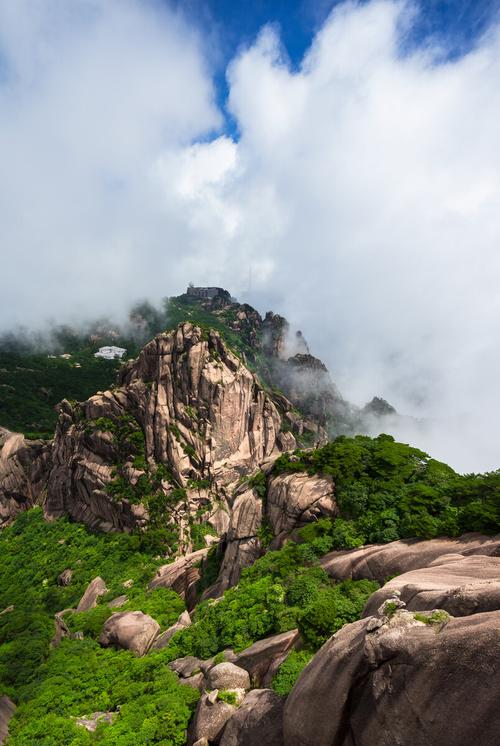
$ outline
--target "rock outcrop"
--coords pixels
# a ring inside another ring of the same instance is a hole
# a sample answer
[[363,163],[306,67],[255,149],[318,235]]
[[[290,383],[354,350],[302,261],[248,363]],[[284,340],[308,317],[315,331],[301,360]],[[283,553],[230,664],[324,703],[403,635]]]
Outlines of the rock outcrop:
[[200,577],[200,572],[199,568],[200,564],[206,557],[208,552],[208,548],[206,548],[183,556],[174,561],[159,568],[155,577],[149,584],[148,588],[151,590],[161,587],[166,588],[170,588],[176,592],[184,599],[188,598],[191,590],[196,584]]
[[256,689],[249,692],[238,709],[232,716],[224,729],[220,742],[220,746],[265,746],[283,746],[283,734],[282,721],[284,700],[273,691],[268,689]]
[[263,509],[262,500],[255,490],[243,487],[240,493],[236,492],[236,497],[232,506],[230,522],[224,543],[225,549],[217,582],[205,592],[204,597],[219,597],[224,591],[238,583],[242,569],[251,565],[263,553],[259,535],[263,520]]
[[16,705],[10,700],[10,698],[4,695],[5,696],[0,696],[0,745],[6,741],[8,734],[9,723],[16,709]]
[[7,524],[20,512],[42,502],[45,496],[46,486],[51,464],[52,447],[50,442],[41,440],[27,440],[21,433],[14,433],[0,427],[0,529]]
[[266,687],[271,683],[274,675],[291,650],[300,648],[301,640],[299,632],[295,629],[287,632],[278,634],[258,641],[251,646],[235,656],[233,660],[234,664],[244,669],[249,673],[253,686]]
[[500,610],[500,557],[478,556],[464,556],[456,554],[444,556],[434,561],[427,567],[405,573],[394,578],[370,597],[364,611],[363,616],[374,615],[383,602],[396,592],[408,609],[413,611],[442,609],[454,616],[465,616],[487,611]]
[[188,612],[184,611],[179,617],[177,621],[172,626],[156,637],[152,645],[152,649],[161,649],[167,646],[174,634],[185,629],[191,625],[191,619]]
[[76,612],[87,611],[96,607],[98,598],[106,593],[108,590],[102,578],[96,577],[87,587],[77,606]]
[[429,540],[410,539],[397,541],[381,545],[366,545],[358,549],[335,551],[324,556],[319,563],[334,580],[353,579],[369,579],[384,583],[389,577],[428,566],[433,561],[450,554],[500,556],[500,536],[489,537],[481,534],[470,533],[457,538],[441,538]]
[[217,699],[218,690],[214,690],[214,692],[206,693],[202,695],[199,701],[188,731],[188,746],[192,746],[202,738],[206,738],[208,743],[212,743],[217,742],[227,722],[237,710],[236,706],[228,703],[222,700]]
[[224,543],[225,549],[217,582],[205,592],[204,597],[218,597],[227,589],[238,583],[242,569],[253,564],[264,551],[260,536],[263,529],[271,533],[270,549],[276,549],[282,546],[285,540],[296,536],[297,531],[308,523],[323,518],[336,516],[338,512],[334,497],[334,486],[330,477],[318,477],[300,473],[273,475],[266,465],[266,469],[270,473],[267,478],[265,502],[254,488],[243,485],[235,493],[235,498],[232,504],[230,524]]
[[415,620],[408,611],[398,612],[386,623],[370,632],[372,617],[345,626],[325,644],[302,673],[287,700],[284,715],[284,746],[415,746],[438,744],[442,746],[493,746],[498,742],[499,718],[497,682],[500,674],[500,611],[453,619],[438,627]]
[[339,513],[334,498],[334,486],[330,477],[321,477],[298,473],[271,476],[268,483],[266,506],[266,516],[275,538],[272,544],[272,548],[278,548],[286,538],[293,537],[298,529],[313,521],[323,518],[333,518]]
[[122,368],[117,388],[97,394],[81,405],[61,404],[59,421],[54,442],[54,465],[50,476],[46,512],[48,516],[68,515],[100,530],[129,530],[155,520],[151,501],[143,504],[142,495],[154,493],[169,504],[170,526],[177,532],[179,550],[190,550],[189,518],[195,513],[206,521],[224,525],[220,512],[228,512],[227,499],[241,475],[257,469],[264,460],[294,446],[295,442],[290,433],[280,433],[281,418],[277,407],[245,365],[225,345],[218,333],[184,323],[175,330],[158,336],[143,349],[136,361]]
[[107,619],[105,623],[99,639],[100,644],[105,647],[114,646],[132,651],[137,655],[142,656],[148,651],[160,630],[160,625],[151,617],[139,611],[125,611],[116,613]]

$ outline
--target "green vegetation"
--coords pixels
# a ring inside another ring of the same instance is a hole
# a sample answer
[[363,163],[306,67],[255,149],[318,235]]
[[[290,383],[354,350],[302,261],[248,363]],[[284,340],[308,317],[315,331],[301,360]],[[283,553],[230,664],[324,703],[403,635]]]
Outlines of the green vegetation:
[[229,690],[220,690],[217,695],[217,699],[231,705],[236,706],[238,701],[237,693],[233,691]]
[[437,625],[442,626],[448,622],[451,617],[449,613],[444,610],[436,610],[431,613],[419,612],[415,612],[413,615],[416,620],[428,625]]
[[[115,534],[93,534],[83,526],[61,519],[47,524],[39,507],[18,516],[14,524],[0,532],[0,610],[13,605],[15,609],[0,616],[0,692],[15,696],[18,691],[36,677],[38,668],[48,654],[50,641],[54,634],[54,612],[76,606],[89,582],[98,575],[104,579],[112,597],[125,593],[131,598],[147,585],[162,560],[153,559],[144,544],[144,538],[139,535]],[[60,586],[57,581],[58,575],[68,568],[72,569],[74,575],[69,586]],[[173,606],[177,615],[183,609],[177,597]],[[128,580],[133,580],[133,587],[125,591],[122,583]]]
[[281,456],[276,462],[275,469],[277,473],[300,471],[330,475],[336,484],[336,497],[342,519],[334,521],[320,521],[307,527],[305,538],[324,553],[334,548],[350,548],[373,542],[386,542],[409,537],[432,538],[439,535],[456,536],[466,531],[478,531],[492,533],[500,531],[500,471],[479,475],[458,475],[447,465],[430,458],[427,454],[411,446],[395,442],[390,435],[381,435],[373,439],[366,436],[349,437],[341,436],[323,447],[309,452],[299,451]]
[[318,557],[308,545],[290,542],[280,550],[268,553],[243,572],[238,586],[226,591],[222,599],[216,603],[205,601],[196,608],[194,625],[176,634],[167,649],[172,658],[191,655],[206,659],[228,647],[239,652],[261,638],[298,627],[310,649],[315,650],[342,625],[359,617],[369,595],[378,588],[378,584],[368,581],[346,581],[334,584],[318,563]]
[[[14,605],[13,610],[0,614],[0,696],[6,693],[20,705],[11,724],[9,746],[58,746],[63,743],[77,746],[94,743],[122,746],[137,744],[184,744],[186,728],[198,695],[193,689],[180,686],[166,664],[168,656],[161,651],[139,660],[126,651],[102,650],[95,641],[111,611],[106,602],[120,595],[127,595],[128,601],[117,610],[140,610],[151,615],[164,627],[170,626],[184,609],[183,601],[171,590],[159,589],[149,592],[144,589],[162,560],[152,557],[145,536],[123,534],[94,534],[82,526],[62,519],[49,523],[44,521],[41,509],[36,508],[19,516],[13,524],[0,533],[0,610]],[[84,632],[85,640],[64,639],[58,649],[49,648],[55,630],[53,616],[56,611],[76,606],[88,583],[98,575],[103,578],[109,590],[94,610],[64,616],[71,630]],[[102,724],[93,735],[75,724],[71,718],[90,715],[98,711],[117,711],[117,719],[112,725]],[[67,568],[74,570],[70,586],[59,586],[57,576]]]
[[275,692],[281,696],[286,697],[290,692],[298,678],[313,656],[312,652],[305,650],[297,651],[293,650],[281,665],[274,677],[272,683],[272,687]]
[[91,351],[83,350],[68,360],[57,357],[49,358],[46,354],[21,354],[0,349],[0,425],[12,430],[29,433],[30,437],[39,437],[52,438],[57,421],[57,415],[54,408],[63,398],[83,401],[96,392],[110,387],[114,382],[120,365],[119,361],[95,359],[93,353],[96,347]]
[[[63,640],[59,648],[53,650],[47,662],[40,667],[35,681],[22,692],[19,707],[10,725],[9,746],[61,746],[85,746],[97,743],[106,746],[133,746],[145,744],[168,744],[182,746],[186,741],[186,730],[199,694],[197,690],[178,684],[176,676],[167,668],[165,657],[161,652],[142,658],[135,657],[127,651],[117,651],[100,648],[94,641],[85,639],[81,641]],[[83,727],[76,725],[74,718],[108,711],[117,712],[116,720],[112,725],[100,724],[95,734],[88,733]]]

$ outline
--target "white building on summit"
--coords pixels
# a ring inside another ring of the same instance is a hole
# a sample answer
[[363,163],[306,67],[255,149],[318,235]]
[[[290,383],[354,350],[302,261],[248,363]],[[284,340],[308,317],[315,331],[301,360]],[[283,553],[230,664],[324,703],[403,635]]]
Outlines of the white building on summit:
[[126,349],[115,346],[105,346],[100,348],[94,355],[95,357],[99,357],[107,359],[121,359],[126,352]]

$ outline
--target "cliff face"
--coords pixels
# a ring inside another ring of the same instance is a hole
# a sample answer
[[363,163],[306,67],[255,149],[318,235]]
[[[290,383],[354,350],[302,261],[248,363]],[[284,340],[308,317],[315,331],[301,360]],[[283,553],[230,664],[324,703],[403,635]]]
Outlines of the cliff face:
[[20,512],[29,508],[43,500],[46,487],[47,479],[51,464],[51,444],[45,441],[29,441],[22,434],[10,432],[0,427],[0,528],[5,525]]
[[93,527],[108,530],[128,530],[148,523],[161,506],[179,530],[179,542],[186,549],[190,544],[188,526],[193,514],[213,525],[218,532],[228,524],[229,500],[239,477],[257,470],[263,461],[295,446],[295,439],[290,432],[281,432],[282,419],[276,405],[241,360],[228,349],[217,333],[185,323],[173,331],[158,336],[143,349],[137,360],[123,368],[116,389],[97,394],[82,404],[62,403],[53,449],[54,465],[50,475],[45,513],[51,517],[67,514]]

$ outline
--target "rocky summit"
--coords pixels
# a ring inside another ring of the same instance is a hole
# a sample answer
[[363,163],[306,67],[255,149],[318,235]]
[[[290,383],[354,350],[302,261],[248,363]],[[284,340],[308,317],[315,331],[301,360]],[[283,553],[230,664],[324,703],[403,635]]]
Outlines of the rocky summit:
[[[343,399],[324,364],[313,356],[301,332],[272,311],[263,316],[220,287],[189,287],[186,293],[165,303],[164,312],[144,304],[130,314],[134,338],[151,337],[119,369],[114,381],[79,398],[60,398],[54,434],[6,427],[25,413],[8,410],[0,431],[0,742],[8,746],[112,744],[152,744],[202,746],[496,746],[500,730],[496,685],[500,656],[500,472],[463,476],[423,452],[382,433],[373,439],[363,434],[364,417],[382,426],[398,416],[392,406],[376,396],[362,411]],[[88,379],[109,370],[109,361],[95,361],[93,354]],[[98,345],[113,342],[130,351],[133,344],[116,333],[111,340],[96,336]],[[59,375],[67,359],[43,374]]]

